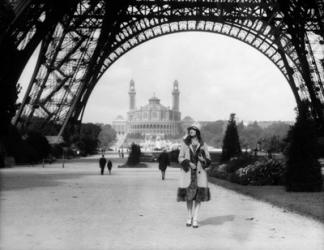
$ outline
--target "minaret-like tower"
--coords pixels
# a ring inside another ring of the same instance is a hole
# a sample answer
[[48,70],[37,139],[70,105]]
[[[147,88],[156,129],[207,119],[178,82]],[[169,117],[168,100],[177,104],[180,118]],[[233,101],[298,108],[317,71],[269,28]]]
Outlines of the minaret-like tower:
[[172,102],[172,110],[177,111],[179,111],[179,93],[180,95],[179,89],[179,85],[177,80],[175,80],[173,86],[172,97],[173,95]]
[[135,110],[136,108],[135,98],[136,94],[135,87],[135,83],[133,79],[130,82],[129,93],[128,91],[129,95],[129,110]]

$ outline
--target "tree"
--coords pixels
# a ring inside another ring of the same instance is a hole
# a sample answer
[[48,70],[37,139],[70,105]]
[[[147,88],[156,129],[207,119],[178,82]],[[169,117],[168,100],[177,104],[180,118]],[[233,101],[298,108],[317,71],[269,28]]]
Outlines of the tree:
[[99,143],[101,148],[108,148],[111,144],[116,138],[116,132],[112,127],[111,125],[104,125],[101,129],[101,130],[98,136]]
[[274,122],[267,127],[263,129],[263,137],[268,137],[277,136],[282,139],[286,137],[288,132],[290,128],[290,126],[288,123],[282,122]]
[[47,140],[43,135],[38,132],[34,131],[30,131],[27,135],[26,142],[30,145],[36,150],[37,154],[37,159],[35,160],[39,161],[47,157],[51,150],[51,148]]
[[101,127],[99,125],[91,123],[83,123],[80,128],[80,132],[78,132],[78,129],[73,129],[74,132],[70,134],[66,133],[65,137],[67,141],[68,145],[73,145],[80,150],[82,155],[95,154],[97,150],[98,144],[98,136],[101,131]]
[[240,135],[241,138],[243,143],[247,146],[252,149],[256,148],[257,145],[260,141],[262,137],[262,133],[263,131],[256,121],[250,124],[249,124],[245,127]]
[[205,140],[207,144],[216,147],[221,147],[222,143],[223,135],[224,130],[225,122],[221,120],[217,120],[219,121],[211,122],[202,127],[201,132],[202,130],[204,140]]
[[223,141],[222,152],[221,161],[226,161],[230,159],[232,157],[241,154],[241,149],[237,128],[235,119],[235,115],[233,112],[230,116]]
[[[53,135],[53,136],[58,134],[61,126],[52,121],[48,122],[48,123],[45,128],[44,126],[46,123],[46,118],[33,116],[28,123],[28,127],[21,131],[23,133],[27,132],[28,131],[37,131],[41,133],[50,136],[48,135]],[[26,119],[24,118],[19,118],[22,119]]]
[[274,135],[270,137],[268,137],[263,139],[263,147],[268,153],[269,157],[272,157],[272,153],[276,152],[280,152],[282,149],[282,143],[279,137]]
[[287,139],[288,145],[285,151],[285,153],[287,160],[286,187],[286,191],[303,191],[308,192],[317,191],[321,191],[323,182],[321,172],[321,167],[318,158],[317,146],[316,124],[311,116],[308,105],[307,103],[302,103],[299,109],[295,125],[292,126],[288,133]]

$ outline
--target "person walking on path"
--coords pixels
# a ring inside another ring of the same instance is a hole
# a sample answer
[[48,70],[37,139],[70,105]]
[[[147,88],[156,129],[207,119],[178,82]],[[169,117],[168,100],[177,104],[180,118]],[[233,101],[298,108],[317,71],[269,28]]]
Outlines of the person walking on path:
[[162,180],[165,180],[165,174],[167,166],[171,164],[170,163],[168,152],[167,154],[166,150],[162,150],[164,151],[159,155],[158,160],[159,164],[159,168],[162,174]]
[[99,160],[99,164],[101,171],[101,175],[105,174],[104,173],[104,169],[107,161],[105,157],[104,156],[103,154]]
[[207,174],[205,170],[211,163],[210,156],[207,146],[203,141],[201,137],[199,126],[193,125],[187,128],[188,135],[184,139],[182,143],[178,159],[181,165],[180,172],[180,184],[177,193],[177,201],[185,201],[187,204],[187,209],[188,215],[186,223],[187,226],[193,226],[193,228],[198,228],[198,215],[201,203],[210,200],[210,192],[208,185]]
[[109,175],[111,175],[112,164],[111,160],[108,160],[107,164],[107,168],[108,168]]

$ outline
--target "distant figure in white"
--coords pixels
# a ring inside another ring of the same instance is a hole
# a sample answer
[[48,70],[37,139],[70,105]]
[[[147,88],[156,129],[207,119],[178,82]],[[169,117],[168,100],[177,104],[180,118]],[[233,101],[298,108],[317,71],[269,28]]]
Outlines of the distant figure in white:
[[193,125],[187,128],[188,135],[184,139],[181,147],[178,160],[181,165],[180,174],[180,183],[177,194],[177,201],[187,201],[187,208],[188,216],[186,222],[186,226],[196,228],[198,228],[198,215],[201,202],[210,200],[210,192],[208,186],[207,174],[205,170],[211,163],[210,156],[206,145],[203,141],[200,134],[199,125]]

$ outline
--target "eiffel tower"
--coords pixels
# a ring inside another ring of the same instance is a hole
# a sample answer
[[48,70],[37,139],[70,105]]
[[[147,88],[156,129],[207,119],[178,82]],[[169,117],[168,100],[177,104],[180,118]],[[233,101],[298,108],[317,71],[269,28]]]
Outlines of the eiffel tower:
[[[257,49],[273,62],[282,73],[290,86],[298,107],[303,100],[310,103],[312,114],[324,136],[324,48],[324,5],[322,0],[143,0],[123,0],[119,1],[105,0],[7,0],[0,2],[0,89],[0,104],[9,107],[7,112],[0,114],[1,121],[12,121],[14,125],[27,128],[34,116],[42,118],[42,133],[50,133],[53,125],[58,127],[57,135],[61,135],[66,128],[70,129],[80,124],[88,100],[99,79],[117,59],[134,47],[151,39],[171,33],[187,31],[202,31],[222,34],[239,40]],[[40,44],[40,52],[32,77],[24,98],[17,112],[12,99],[7,95],[16,91],[18,80],[28,60]]]

